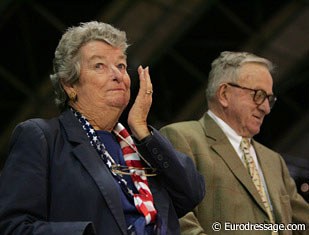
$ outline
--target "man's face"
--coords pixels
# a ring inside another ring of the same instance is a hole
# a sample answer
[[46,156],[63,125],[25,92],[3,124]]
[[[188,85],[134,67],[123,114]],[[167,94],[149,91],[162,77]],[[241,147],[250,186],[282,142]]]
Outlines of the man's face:
[[[270,113],[270,108],[269,103],[267,98],[259,105],[253,100],[254,92],[249,90],[231,86],[227,86],[229,96],[228,100],[228,104],[226,108],[226,113],[227,121],[229,124],[239,135],[247,137],[252,137],[259,133],[263,120],[266,115]],[[271,75],[266,67],[260,64],[254,63],[248,63],[243,65],[240,69],[239,74],[240,75],[237,84],[243,87],[249,88],[257,90],[259,89],[265,91],[267,95],[273,94],[272,88],[273,84]]]

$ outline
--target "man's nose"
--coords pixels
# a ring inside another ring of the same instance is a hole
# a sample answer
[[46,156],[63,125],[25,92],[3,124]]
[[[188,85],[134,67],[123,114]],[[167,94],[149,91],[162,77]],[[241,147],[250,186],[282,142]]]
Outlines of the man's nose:
[[271,110],[269,101],[267,97],[266,97],[264,101],[258,106],[266,115],[270,113]]

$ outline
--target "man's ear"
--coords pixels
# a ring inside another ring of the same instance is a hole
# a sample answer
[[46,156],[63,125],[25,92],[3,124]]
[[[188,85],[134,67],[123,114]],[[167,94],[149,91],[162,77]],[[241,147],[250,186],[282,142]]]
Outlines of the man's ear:
[[218,89],[216,93],[217,98],[219,102],[223,107],[227,107],[229,102],[228,103],[229,99],[228,88],[227,84],[221,84]]

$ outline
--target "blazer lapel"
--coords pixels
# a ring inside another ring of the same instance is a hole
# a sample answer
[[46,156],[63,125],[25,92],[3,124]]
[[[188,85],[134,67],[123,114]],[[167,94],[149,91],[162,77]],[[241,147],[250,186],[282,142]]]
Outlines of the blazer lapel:
[[205,133],[209,141],[208,142],[211,149],[224,161],[231,171],[239,181],[247,190],[251,195],[260,207],[266,212],[263,204],[258,192],[241,160],[240,159],[226,136],[221,129],[209,115],[205,114],[203,118],[199,120],[205,131]]
[[66,111],[60,116],[60,120],[66,132],[68,140],[72,143],[75,143],[72,151],[76,157],[86,169],[92,178],[93,178],[106,201],[115,219],[118,223],[124,234],[126,234],[126,224],[124,216],[121,210],[122,206],[119,193],[117,186],[108,168],[100,158],[98,154],[95,149],[91,146],[88,138],[85,132],[82,128],[79,122],[71,111]]
[[254,141],[253,140],[253,145],[255,149],[260,166],[261,167],[264,178],[267,188],[271,203],[273,207],[273,211],[275,212],[275,208],[281,207],[275,203],[279,203],[274,199],[279,195],[274,195],[273,192],[277,190],[273,190],[273,189],[277,189],[278,186],[277,177],[274,175],[278,173],[274,171],[272,167],[274,163],[270,157],[260,157],[263,156],[269,156],[269,151],[264,147],[263,147],[258,143]]

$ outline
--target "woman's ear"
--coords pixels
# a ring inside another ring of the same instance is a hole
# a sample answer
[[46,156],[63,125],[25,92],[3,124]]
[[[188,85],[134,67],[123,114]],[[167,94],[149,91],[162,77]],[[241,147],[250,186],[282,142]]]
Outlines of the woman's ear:
[[219,87],[219,88],[216,93],[217,98],[219,102],[223,107],[227,107],[229,103],[229,99],[228,86],[227,84],[221,84]]
[[63,88],[70,100],[70,101],[75,102],[77,101],[77,94],[76,92],[73,84],[66,83],[62,81],[61,80],[61,84]]

